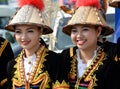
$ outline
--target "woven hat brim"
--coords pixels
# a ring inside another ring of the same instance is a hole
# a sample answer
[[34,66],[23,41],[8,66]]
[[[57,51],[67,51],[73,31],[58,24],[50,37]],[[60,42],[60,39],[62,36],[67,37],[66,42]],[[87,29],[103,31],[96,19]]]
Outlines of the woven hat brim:
[[15,26],[18,25],[25,25],[23,24],[28,25],[32,25],[40,27],[44,28],[43,29],[43,35],[49,34],[53,32],[52,28],[48,27],[50,26],[39,24],[26,22],[28,23],[25,22],[23,23],[24,22],[21,23],[9,24],[5,26],[5,29],[10,31],[15,32]]
[[70,36],[71,35],[71,31],[74,25],[79,25],[83,26],[86,25],[97,26],[97,25],[102,27],[102,30],[101,35],[106,36],[110,35],[110,34],[114,33],[113,27],[112,29],[111,27],[98,24],[85,23],[79,24],[80,23],[76,24],[71,24],[70,26],[70,24],[63,27],[62,31],[66,34]]

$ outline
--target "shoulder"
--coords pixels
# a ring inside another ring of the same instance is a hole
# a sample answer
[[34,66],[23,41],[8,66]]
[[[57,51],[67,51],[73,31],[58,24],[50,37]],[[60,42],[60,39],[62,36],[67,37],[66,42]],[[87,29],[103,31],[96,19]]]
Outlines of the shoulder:
[[[52,61],[52,60],[55,61],[57,61],[61,59],[60,55],[57,53],[53,51],[49,50],[47,50],[45,54],[45,56],[46,54],[45,59]],[[56,59],[57,59],[58,60],[56,60]]]
[[71,47],[63,50],[61,53],[73,51],[74,53],[76,51],[77,47],[75,46],[76,47]]
[[15,59],[13,59],[8,62],[8,67],[10,67],[14,66],[16,62]]
[[59,56],[57,53],[51,50],[49,50],[46,52],[48,56]]
[[120,57],[120,36],[117,41],[117,55],[119,59]]
[[114,59],[117,53],[117,49],[118,51],[117,47],[117,43],[109,42],[110,41],[106,42],[101,46],[103,47],[104,51],[107,55],[107,57],[111,58],[109,59]]
[[13,51],[9,42],[7,42],[9,41],[5,39],[0,37],[0,53],[1,59],[7,59],[5,60],[14,58],[14,56]]
[[13,59],[9,61],[7,65],[7,72],[10,76],[12,71],[13,73],[14,67],[14,66],[16,63],[15,59]]
[[4,41],[5,39],[1,37],[0,36],[0,41]]
[[117,45],[116,43],[111,42],[107,41],[109,42],[105,42],[103,45],[103,48],[106,50],[111,50],[109,49],[113,50],[111,49],[116,49]]
[[8,43],[8,40],[4,39],[5,38],[0,37],[0,45],[4,45]]
[[8,42],[9,41],[1,37],[0,38],[0,45],[5,45],[5,42],[7,45]]
[[70,57],[76,54],[76,49],[78,48],[75,46],[76,47],[72,47],[64,50],[59,54],[62,56],[66,56],[67,54],[67,57]]
[[104,45],[109,46],[115,46],[117,44],[109,41],[106,42],[104,42]]

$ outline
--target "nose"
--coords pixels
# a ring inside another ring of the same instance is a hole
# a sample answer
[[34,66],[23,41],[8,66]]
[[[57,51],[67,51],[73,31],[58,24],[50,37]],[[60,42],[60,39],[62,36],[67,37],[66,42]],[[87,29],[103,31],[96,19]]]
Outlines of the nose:
[[26,39],[27,36],[24,32],[22,35],[21,33],[21,38],[22,40]]
[[82,37],[83,36],[82,32],[77,32],[76,36],[77,34],[77,37]]

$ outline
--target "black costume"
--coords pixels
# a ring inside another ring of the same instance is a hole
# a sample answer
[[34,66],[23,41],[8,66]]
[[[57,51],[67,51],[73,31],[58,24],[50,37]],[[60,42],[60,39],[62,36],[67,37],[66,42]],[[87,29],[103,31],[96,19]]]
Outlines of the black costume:
[[[76,51],[77,47],[75,47],[68,49],[64,50],[61,54],[64,60],[63,64],[64,66],[63,71],[64,69],[64,77],[67,82],[69,81],[70,85],[70,89],[120,89],[119,83],[120,79],[120,41],[118,41],[118,44],[110,43],[112,42],[99,43],[100,44],[100,48],[98,49],[96,57],[92,61],[89,67],[87,68],[82,76],[83,77],[78,78],[77,64],[77,60]],[[66,77],[67,76],[69,77]]]
[[[44,46],[42,44],[36,53],[36,57],[38,58],[37,63],[33,68],[34,68],[32,72],[31,71],[30,76],[27,82],[26,77],[24,72],[24,68],[22,56],[24,55],[24,51],[22,51],[20,55],[14,60],[10,61],[8,65],[8,72],[9,78],[7,79],[9,79],[8,83],[9,89],[58,89],[56,88],[61,89],[59,88],[63,89],[67,89],[65,88],[63,88],[68,86],[63,80],[61,74],[62,74],[60,64],[61,66],[61,60],[60,56],[59,56],[55,53],[51,51],[50,51]],[[55,86],[52,86],[53,85]]]
[[0,39],[0,89],[7,89],[6,83],[7,81],[7,74],[6,76],[7,72],[5,71],[8,69],[6,69],[8,61],[9,61],[14,58],[14,55],[11,47],[9,42],[3,38],[1,36]]

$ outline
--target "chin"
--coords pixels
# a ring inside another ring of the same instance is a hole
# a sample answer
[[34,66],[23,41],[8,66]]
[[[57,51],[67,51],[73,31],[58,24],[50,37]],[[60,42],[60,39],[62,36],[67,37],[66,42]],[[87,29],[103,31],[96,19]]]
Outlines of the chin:
[[80,49],[86,49],[86,47],[79,45],[76,46]]

